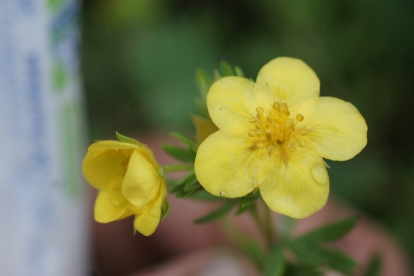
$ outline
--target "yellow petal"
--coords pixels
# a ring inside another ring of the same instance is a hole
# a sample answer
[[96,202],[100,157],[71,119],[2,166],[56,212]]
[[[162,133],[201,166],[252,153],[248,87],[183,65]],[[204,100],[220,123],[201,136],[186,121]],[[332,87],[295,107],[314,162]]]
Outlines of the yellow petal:
[[122,192],[131,204],[138,208],[143,208],[150,201],[154,198],[159,189],[161,178],[158,172],[158,166],[157,169],[151,161],[145,151],[135,150],[131,155],[126,173],[125,174],[122,185]]
[[110,222],[126,217],[125,214],[131,215],[132,213],[127,210],[129,204],[125,198],[120,191],[100,191],[95,202],[94,211],[94,216],[96,221],[102,223],[106,223]]
[[266,160],[266,161],[260,169],[260,175],[262,183],[260,187],[260,191],[263,199],[269,207],[273,211],[295,218],[303,218],[308,216],[321,209],[325,204],[327,200],[329,192],[329,178],[323,160],[315,153],[311,150],[302,148],[298,148],[294,153],[288,153],[287,163],[277,156],[273,156]]
[[244,196],[258,186],[257,173],[259,166],[259,162],[261,159],[260,152],[251,149],[253,145],[251,138],[247,135],[247,131],[236,127],[226,127],[212,134],[199,146],[195,162],[195,171],[197,178],[202,186],[209,192],[215,195],[230,198],[234,198]]
[[129,156],[133,150],[135,146],[115,141],[103,141],[92,144],[89,148],[82,165],[83,173],[86,180],[94,187],[99,190],[106,190],[108,191],[120,189],[122,182],[123,174],[125,171]]
[[161,210],[162,204],[167,193],[165,185],[159,185],[158,193],[155,199],[145,210],[142,214],[135,216],[134,222],[134,226],[137,230],[137,231],[146,236],[153,234],[157,227],[161,218]]
[[256,116],[256,101],[254,97],[254,83],[247,79],[239,77],[225,77],[215,82],[211,87],[207,95],[207,107],[212,120],[218,128],[239,124],[248,125],[251,118]]
[[351,103],[332,97],[321,97],[318,101],[313,100],[306,103],[298,110],[304,114],[304,120],[297,126],[307,129],[307,134],[303,137],[305,142],[305,146],[315,151],[321,156],[328,159],[340,161],[348,160],[356,155],[364,148],[367,143],[367,125],[363,117]]
[[320,83],[318,78],[313,70],[301,60],[287,57],[281,57],[273,60],[266,64],[259,72],[256,82],[264,88],[259,91],[262,93],[257,93],[256,98],[259,105],[272,104],[275,102],[282,102],[288,105],[290,111],[294,111],[300,104],[308,100],[319,96]]

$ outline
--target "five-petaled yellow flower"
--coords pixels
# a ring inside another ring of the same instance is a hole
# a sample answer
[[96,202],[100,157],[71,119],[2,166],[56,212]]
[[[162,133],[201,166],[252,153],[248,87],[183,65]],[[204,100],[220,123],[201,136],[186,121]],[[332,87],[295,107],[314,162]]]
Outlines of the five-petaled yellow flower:
[[340,161],[351,159],[364,148],[367,142],[367,126],[363,117],[352,104],[333,97],[319,97],[319,80],[313,70],[300,60],[285,57],[273,60],[264,66],[259,73],[256,82],[240,77],[225,77],[214,83],[208,92],[207,103],[209,114],[219,130],[207,138],[199,147],[195,162],[195,170],[198,180],[205,189],[214,195],[230,198],[241,197],[259,188],[263,199],[272,210],[295,218],[305,218],[323,207],[327,200],[329,192],[329,179],[323,158]]
[[102,223],[106,223],[125,218],[135,214],[134,227],[141,233],[147,236],[152,234],[158,225],[161,218],[161,209],[167,194],[166,184],[159,166],[155,159],[151,150],[144,144],[135,141],[135,144],[116,141],[102,141],[94,143],[90,146],[83,162],[83,172],[86,179],[92,186],[100,191],[95,202],[94,212],[95,220]]

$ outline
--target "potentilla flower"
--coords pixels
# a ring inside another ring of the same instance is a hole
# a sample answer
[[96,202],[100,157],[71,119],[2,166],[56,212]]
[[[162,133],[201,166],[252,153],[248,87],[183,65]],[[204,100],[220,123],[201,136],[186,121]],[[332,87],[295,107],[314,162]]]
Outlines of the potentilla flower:
[[95,188],[100,191],[95,202],[94,213],[95,220],[102,223],[106,223],[125,218],[135,214],[134,226],[137,231],[147,236],[152,234],[158,225],[161,218],[161,209],[167,194],[167,190],[161,169],[155,159],[151,150],[144,144],[134,140],[135,144],[118,141],[99,141],[90,146],[83,162],[83,173],[87,181]]
[[351,159],[364,148],[367,142],[367,126],[363,117],[352,104],[333,97],[319,97],[319,80],[313,70],[300,60],[286,57],[273,60],[264,66],[259,73],[255,84],[252,80],[239,77],[225,77],[212,84],[207,96],[207,107],[212,120],[219,130],[211,135],[199,146],[195,162],[195,171],[200,184],[209,192],[217,196],[232,198],[242,197],[259,188],[262,198],[271,210],[296,218],[305,218],[323,207],[327,200],[329,192],[329,179],[323,158],[340,161]]

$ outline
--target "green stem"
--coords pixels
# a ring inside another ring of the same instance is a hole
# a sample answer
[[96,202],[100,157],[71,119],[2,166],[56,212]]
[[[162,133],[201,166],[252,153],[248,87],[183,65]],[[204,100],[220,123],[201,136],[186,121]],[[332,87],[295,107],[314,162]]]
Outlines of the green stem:
[[262,210],[263,210],[262,214],[259,214],[257,206],[259,203],[259,201],[256,201],[254,205],[250,210],[254,220],[257,225],[257,226],[263,235],[266,241],[267,246],[270,250],[276,242],[277,241],[276,230],[274,226],[272,217],[269,208],[265,205]]
[[185,171],[193,170],[194,169],[194,165],[192,164],[180,164],[176,165],[167,165],[163,166],[164,170],[164,172],[168,173],[168,172]]
[[264,206],[265,213],[264,224],[264,231],[266,235],[268,242],[269,246],[272,247],[277,241],[277,232],[275,227],[273,221],[272,215],[269,208],[266,206]]

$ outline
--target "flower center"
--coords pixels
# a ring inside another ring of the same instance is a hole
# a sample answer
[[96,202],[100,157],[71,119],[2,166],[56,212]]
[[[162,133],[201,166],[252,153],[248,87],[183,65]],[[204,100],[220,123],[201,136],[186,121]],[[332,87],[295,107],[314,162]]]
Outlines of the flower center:
[[304,115],[298,114],[293,118],[290,113],[287,105],[284,103],[275,102],[265,117],[264,108],[258,107],[256,108],[257,114],[256,118],[253,118],[249,121],[254,125],[254,129],[248,131],[248,135],[254,139],[254,146],[256,149],[267,148],[269,154],[273,154],[277,155],[282,149],[286,149],[290,151],[295,151],[297,146],[300,146],[300,136],[305,136],[307,132],[304,128],[299,128],[298,124],[304,120]]

